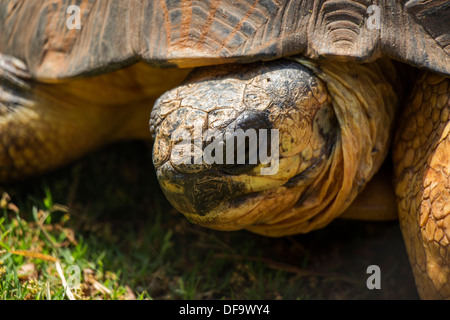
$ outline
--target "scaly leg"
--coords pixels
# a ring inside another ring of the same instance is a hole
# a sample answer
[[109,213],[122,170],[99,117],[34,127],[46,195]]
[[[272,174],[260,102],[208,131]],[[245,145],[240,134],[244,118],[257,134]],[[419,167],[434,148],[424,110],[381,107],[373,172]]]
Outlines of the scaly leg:
[[396,194],[398,203],[400,223],[406,246],[420,296],[425,299],[450,299],[450,141],[450,79],[426,73],[417,83],[410,101],[401,117],[402,121],[396,136],[393,154],[395,169]]

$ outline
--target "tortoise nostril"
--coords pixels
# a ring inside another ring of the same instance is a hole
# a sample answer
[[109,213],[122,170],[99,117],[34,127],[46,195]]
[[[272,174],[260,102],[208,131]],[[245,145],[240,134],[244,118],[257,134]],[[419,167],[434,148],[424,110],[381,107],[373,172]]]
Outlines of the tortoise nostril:
[[[255,111],[250,112],[245,112],[239,116],[236,120],[227,127],[227,132],[224,145],[223,164],[215,167],[220,171],[229,174],[238,175],[249,171],[258,165],[258,161],[261,147],[270,149],[270,131],[272,124],[269,119],[269,113],[266,111],[261,112]],[[262,134],[267,135],[264,139],[267,143],[261,143]],[[263,150],[265,151],[267,155],[267,150]]]

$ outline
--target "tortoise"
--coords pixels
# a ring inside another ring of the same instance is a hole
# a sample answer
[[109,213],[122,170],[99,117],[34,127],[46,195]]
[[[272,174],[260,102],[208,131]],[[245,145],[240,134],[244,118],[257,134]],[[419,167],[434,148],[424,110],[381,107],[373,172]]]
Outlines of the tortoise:
[[[5,0],[0,3],[0,176],[2,182],[19,181],[69,163],[106,144],[125,139],[154,139],[153,160],[162,190],[174,207],[196,223],[219,230],[246,230],[273,237],[309,232],[324,227],[337,217],[345,217],[377,220],[398,218],[420,296],[425,299],[450,298],[450,98],[450,32],[450,4],[446,1],[378,1],[375,7],[368,1],[337,0],[311,1],[294,0],[186,1],[167,0],[153,1],[28,1]],[[392,161],[393,173],[377,173],[385,161]],[[245,149],[225,149],[236,141]],[[246,132],[262,133],[255,138]],[[254,163],[255,149],[260,156]]]

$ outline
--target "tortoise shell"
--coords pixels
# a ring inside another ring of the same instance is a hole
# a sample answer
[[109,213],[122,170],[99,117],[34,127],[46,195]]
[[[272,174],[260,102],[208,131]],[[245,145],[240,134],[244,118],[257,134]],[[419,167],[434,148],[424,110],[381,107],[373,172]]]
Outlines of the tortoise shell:
[[[372,7],[372,1],[332,0],[241,0],[237,1],[203,0],[180,1],[172,0],[149,1],[85,0],[72,1],[40,0],[33,1],[3,0],[0,4],[0,53],[16,57],[25,62],[34,78],[47,81],[109,72],[139,61],[144,61],[154,66],[167,67],[187,67],[236,62],[240,63],[271,59],[300,54],[310,58],[328,58],[366,62],[382,57],[387,57],[445,75],[450,75],[450,4],[447,0],[423,1],[375,1],[377,5]],[[75,3],[79,7],[80,29],[69,28],[67,22],[74,13],[68,8]]]

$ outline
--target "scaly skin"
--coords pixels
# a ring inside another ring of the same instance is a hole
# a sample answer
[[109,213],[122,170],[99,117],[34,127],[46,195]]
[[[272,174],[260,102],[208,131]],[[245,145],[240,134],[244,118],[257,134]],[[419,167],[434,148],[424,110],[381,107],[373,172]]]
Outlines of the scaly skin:
[[398,204],[400,223],[420,296],[425,299],[450,299],[450,145],[450,79],[427,73],[418,81],[410,101],[401,117],[401,124],[398,130],[393,148],[393,156],[395,167],[396,196]]
[[165,70],[152,68],[142,63],[112,73],[85,79],[79,79],[56,83],[44,83],[31,79],[24,65],[16,59],[0,55],[0,182],[22,179],[59,167],[72,161],[95,149],[117,140],[130,139],[150,139],[147,120],[154,102],[158,96],[181,81],[190,70],[180,69]]

